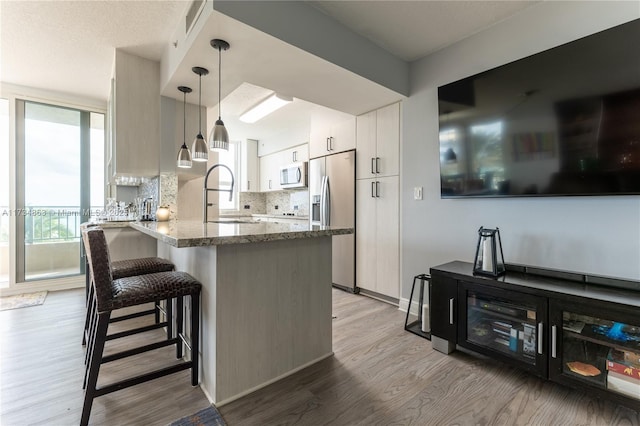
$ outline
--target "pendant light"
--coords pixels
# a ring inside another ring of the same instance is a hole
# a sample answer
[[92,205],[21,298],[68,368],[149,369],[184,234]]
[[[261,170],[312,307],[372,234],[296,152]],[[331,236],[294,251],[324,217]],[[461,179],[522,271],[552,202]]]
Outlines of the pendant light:
[[186,94],[192,92],[191,88],[184,86],[179,86],[177,89],[184,93],[183,108],[183,143],[179,151],[177,158],[177,167],[182,168],[192,168],[192,159],[191,154],[186,144]]
[[193,161],[200,162],[208,162],[208,149],[207,144],[202,134],[201,107],[201,79],[204,74],[206,76],[209,72],[207,69],[201,67],[193,67],[191,70],[199,76],[199,99],[198,104],[199,124],[198,133],[193,143],[192,148],[192,155]]
[[228,42],[220,39],[213,39],[209,42],[213,48],[218,50],[219,62],[219,88],[218,92],[219,96],[219,100],[218,104],[219,110],[219,116],[210,135],[209,142],[211,150],[229,150],[229,138],[228,133],[221,118],[221,111],[220,113],[221,105],[221,50],[228,50],[230,46]]

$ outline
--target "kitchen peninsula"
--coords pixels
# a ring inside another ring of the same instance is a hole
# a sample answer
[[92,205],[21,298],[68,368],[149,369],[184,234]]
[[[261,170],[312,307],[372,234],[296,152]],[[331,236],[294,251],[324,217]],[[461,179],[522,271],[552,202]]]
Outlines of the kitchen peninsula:
[[130,227],[157,239],[157,254],[174,262],[178,270],[188,272],[203,284],[202,304],[201,387],[212,402],[219,406],[238,398],[316,362],[332,355],[331,292],[331,236],[353,233],[353,228],[312,227],[307,224],[240,221],[232,220],[205,224],[193,221],[151,222],[131,222]]

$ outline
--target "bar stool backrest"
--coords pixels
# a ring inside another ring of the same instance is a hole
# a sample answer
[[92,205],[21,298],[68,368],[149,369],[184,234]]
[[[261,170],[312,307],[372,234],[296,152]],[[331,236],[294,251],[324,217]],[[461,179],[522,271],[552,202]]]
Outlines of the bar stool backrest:
[[108,247],[104,233],[102,229],[93,227],[82,231],[83,238],[91,275],[96,297],[98,312],[105,312],[108,301],[113,298],[111,265]]

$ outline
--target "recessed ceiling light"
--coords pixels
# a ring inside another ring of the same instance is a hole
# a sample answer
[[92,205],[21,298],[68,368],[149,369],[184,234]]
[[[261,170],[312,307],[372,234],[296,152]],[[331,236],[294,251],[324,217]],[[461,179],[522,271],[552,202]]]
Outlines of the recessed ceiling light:
[[269,114],[289,103],[293,101],[293,98],[275,93],[269,96],[248,110],[239,117],[240,120],[246,123],[254,123]]

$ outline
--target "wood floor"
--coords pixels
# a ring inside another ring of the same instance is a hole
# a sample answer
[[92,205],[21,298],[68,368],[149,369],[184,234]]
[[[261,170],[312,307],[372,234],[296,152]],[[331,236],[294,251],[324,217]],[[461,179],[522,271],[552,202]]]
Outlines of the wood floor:
[[[279,382],[220,408],[228,425],[417,425],[451,424],[640,425],[640,413],[537,378],[494,361],[460,352],[447,356],[432,350],[430,342],[403,330],[404,315],[394,307],[368,298],[334,290],[334,356]],[[83,292],[78,290],[49,293],[45,305],[0,312],[0,424],[5,426],[40,425],[78,425],[83,395],[81,388],[84,352],[80,342],[84,310]],[[98,425],[164,425],[207,406],[208,402],[199,388],[191,388],[188,371],[100,397],[95,400],[90,423]],[[151,368],[158,362],[172,359],[173,352],[169,348],[131,359],[107,364],[101,373],[104,383],[113,380],[125,373]],[[110,350],[116,350],[127,342],[111,342]],[[143,339],[140,334],[131,339]]]

